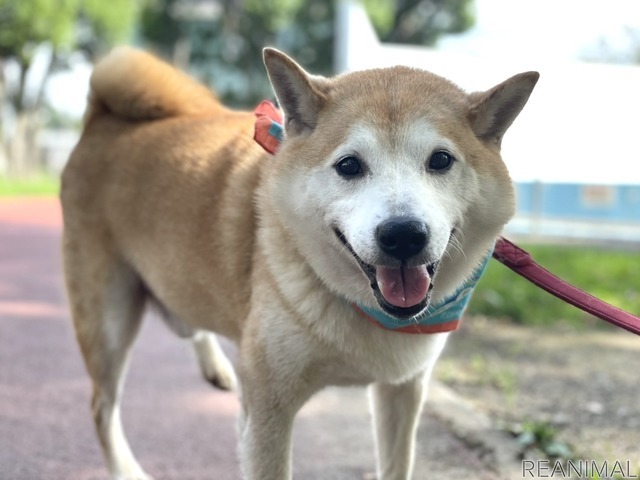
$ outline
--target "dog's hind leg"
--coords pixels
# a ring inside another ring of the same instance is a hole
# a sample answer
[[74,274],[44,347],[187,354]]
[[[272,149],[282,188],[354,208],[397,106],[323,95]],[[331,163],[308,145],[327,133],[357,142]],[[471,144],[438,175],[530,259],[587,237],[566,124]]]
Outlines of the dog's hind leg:
[[134,457],[123,432],[119,408],[130,349],[139,330],[145,299],[143,284],[133,269],[117,257],[97,234],[93,239],[85,231],[79,242],[65,231],[64,252],[65,272],[68,292],[76,334],[85,360],[85,364],[93,383],[92,407],[94,420],[107,465],[114,480],[146,480],[151,479],[142,469]]
[[236,390],[237,384],[236,374],[231,363],[222,349],[215,334],[199,330],[193,335],[192,340],[202,375],[208,381],[214,386],[223,390]]
[[150,293],[149,298],[151,304],[171,331],[181,338],[187,338],[192,341],[200,369],[204,378],[214,386],[223,390],[236,390],[237,381],[234,368],[222,349],[215,334],[208,331],[195,329],[187,324],[177,317],[154,295]]

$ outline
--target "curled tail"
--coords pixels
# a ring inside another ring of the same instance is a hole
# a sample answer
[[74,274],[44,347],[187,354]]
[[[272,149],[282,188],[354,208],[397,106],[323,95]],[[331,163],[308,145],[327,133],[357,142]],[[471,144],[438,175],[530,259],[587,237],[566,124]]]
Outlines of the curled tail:
[[175,116],[201,114],[219,110],[221,105],[210,90],[168,64],[145,52],[128,47],[121,46],[115,49],[96,65],[90,80],[91,90],[87,112],[85,116],[85,124],[95,116],[105,112],[133,120],[151,120]]

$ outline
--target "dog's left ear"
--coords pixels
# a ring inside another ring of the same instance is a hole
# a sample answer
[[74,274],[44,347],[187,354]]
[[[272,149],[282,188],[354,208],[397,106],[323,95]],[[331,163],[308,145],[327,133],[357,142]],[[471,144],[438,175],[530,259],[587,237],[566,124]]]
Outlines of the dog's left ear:
[[273,48],[264,48],[263,57],[269,78],[279,103],[285,114],[285,127],[288,134],[293,135],[311,131],[315,128],[317,121],[317,114],[324,104],[326,97],[324,92],[327,81],[324,77],[313,76],[304,71],[298,64],[285,54]]
[[480,139],[500,146],[503,135],[513,122],[527,102],[531,93],[539,78],[539,72],[526,72],[514,76],[486,92],[474,93],[470,95],[470,106],[468,112],[468,118],[475,133]]

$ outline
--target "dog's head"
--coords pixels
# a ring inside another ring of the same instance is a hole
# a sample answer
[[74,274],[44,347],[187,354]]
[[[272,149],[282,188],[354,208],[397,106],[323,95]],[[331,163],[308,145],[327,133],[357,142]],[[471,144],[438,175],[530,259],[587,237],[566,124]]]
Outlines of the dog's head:
[[539,76],[534,72],[518,74],[486,92],[467,94],[450,82],[426,71],[402,67],[364,71],[330,78],[309,75],[289,57],[273,49],[266,49],[263,56],[270,79],[285,116],[285,139],[267,175],[267,191],[291,242],[290,248],[298,250],[328,287],[353,302],[381,309],[401,319],[422,313],[433,295],[436,300],[445,297],[472,273],[514,211],[514,194],[509,175],[499,153],[502,136],[524,106]]

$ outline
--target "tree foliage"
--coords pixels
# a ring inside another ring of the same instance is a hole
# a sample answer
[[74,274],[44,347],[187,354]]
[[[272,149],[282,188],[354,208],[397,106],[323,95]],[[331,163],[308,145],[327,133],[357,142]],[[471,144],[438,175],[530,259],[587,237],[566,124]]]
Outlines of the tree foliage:
[[[337,2],[329,0],[219,0],[220,12],[206,19],[194,12],[188,13],[190,2],[185,0],[153,0],[143,12],[142,36],[169,58],[182,65],[190,65],[193,72],[213,87],[229,103],[245,106],[250,106],[270,93],[259,52],[267,45],[274,46],[291,54],[312,72],[331,75],[333,66],[334,22]],[[472,0],[365,0],[364,4],[372,18],[382,41],[431,45],[443,33],[464,31],[472,25],[473,19],[470,8]],[[188,52],[189,62],[185,61],[185,52]]]
[[[37,51],[45,44],[52,53],[44,79],[52,70],[63,67],[69,53],[79,48],[94,58],[115,42],[125,39],[133,30],[142,7],[140,34],[155,49],[181,67],[191,67],[193,72],[216,89],[227,102],[238,105],[250,106],[270,93],[259,52],[268,44],[286,50],[313,72],[331,74],[333,62],[334,20],[337,0],[37,0],[0,0],[0,102],[13,108],[14,114],[13,122],[0,121],[0,139],[12,139],[0,151],[13,170],[20,171],[35,163],[35,154],[32,148],[39,123],[37,115],[41,108],[44,81],[27,98],[27,79]],[[469,7],[472,0],[363,0],[383,41],[431,44],[443,33],[461,31],[469,27],[473,19]],[[4,74],[8,63],[16,64],[20,73],[17,87],[8,85]]]
[[[114,42],[125,39],[131,32],[137,17],[139,2],[131,0],[23,0],[0,0],[0,102],[11,107],[12,113],[8,118],[0,118],[0,139],[4,140],[0,154],[5,159],[10,173],[19,174],[31,173],[37,162],[35,146],[35,137],[40,126],[38,114],[41,110],[44,86],[50,73],[57,68],[62,68],[69,53],[76,49],[81,49],[93,56],[103,51]],[[38,79],[28,79],[38,51],[47,58],[45,70]],[[11,83],[5,75],[9,64],[16,65],[18,72],[18,79]],[[48,49],[49,55],[41,53]]]
[[384,42],[429,45],[434,45],[441,35],[449,33],[460,33],[465,31],[473,25],[474,19],[471,0],[365,0],[365,5],[380,39]]
[[12,58],[24,65],[31,63],[34,49],[43,43],[47,43],[57,52],[68,51],[76,47],[85,47],[89,44],[100,44],[103,48],[117,41],[123,41],[132,30],[136,20],[140,2],[129,0],[60,0],[0,0],[0,59]]

